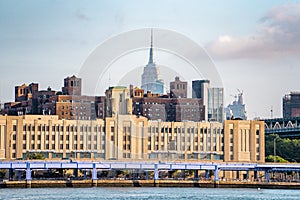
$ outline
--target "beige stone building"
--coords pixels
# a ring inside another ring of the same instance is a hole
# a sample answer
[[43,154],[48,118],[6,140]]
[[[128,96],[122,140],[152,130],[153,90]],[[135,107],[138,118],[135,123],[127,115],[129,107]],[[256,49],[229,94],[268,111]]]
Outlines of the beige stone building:
[[223,130],[223,124],[215,122],[172,122],[150,121],[146,118],[133,115],[124,115],[116,114],[115,117],[106,118],[105,120],[61,120],[56,116],[31,115],[19,116],[0,116],[0,159],[26,159],[31,153],[40,153],[44,155],[46,159],[83,159],[106,160],[135,160],[186,161],[201,161],[264,162],[264,126],[263,122],[257,121],[225,121]]
[[226,120],[224,123],[224,143],[226,144],[224,150],[224,161],[231,161],[235,162],[239,161],[248,162],[264,162],[265,158],[265,144],[264,125],[264,121],[237,120]]
[[0,159],[26,159],[29,154],[34,153],[42,153],[47,159],[51,159],[55,158],[59,159],[66,158],[74,158],[78,159],[99,157],[104,159],[105,139],[105,132],[103,120],[96,120],[92,121],[86,120],[59,120],[58,116],[34,115],[27,115],[23,116],[0,116]]

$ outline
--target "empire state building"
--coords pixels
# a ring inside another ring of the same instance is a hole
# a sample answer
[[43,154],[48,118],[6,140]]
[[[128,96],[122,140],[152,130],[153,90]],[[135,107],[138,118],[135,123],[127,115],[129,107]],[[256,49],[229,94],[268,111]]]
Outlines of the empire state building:
[[142,84],[141,88],[145,90],[146,92],[149,91],[150,91],[155,94],[160,94],[161,96],[164,92],[164,84],[162,79],[159,79],[160,73],[159,69],[153,61],[153,34],[151,30],[151,45],[149,55],[149,59],[148,63],[144,68],[143,75],[142,73],[141,80]]

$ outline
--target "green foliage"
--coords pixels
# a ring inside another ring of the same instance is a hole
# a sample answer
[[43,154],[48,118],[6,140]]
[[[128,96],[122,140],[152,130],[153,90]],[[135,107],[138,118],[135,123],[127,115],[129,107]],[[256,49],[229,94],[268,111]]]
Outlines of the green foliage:
[[[266,135],[265,140],[265,147],[266,161],[270,162],[274,162],[274,141],[275,139],[276,149],[276,162],[280,162],[280,158],[283,158],[283,160],[287,160],[289,162],[300,162],[300,141],[299,139],[295,139],[281,138],[277,135],[273,134],[269,135]],[[268,161],[268,160],[272,160],[273,161]],[[271,157],[268,156],[273,156]]]
[[39,153],[33,153],[35,154],[31,154],[27,157],[31,160],[44,160],[45,158],[43,154]]
[[[283,163],[288,163],[289,161],[279,156],[276,156],[276,162]],[[267,162],[274,162],[274,155],[268,155],[265,160]]]

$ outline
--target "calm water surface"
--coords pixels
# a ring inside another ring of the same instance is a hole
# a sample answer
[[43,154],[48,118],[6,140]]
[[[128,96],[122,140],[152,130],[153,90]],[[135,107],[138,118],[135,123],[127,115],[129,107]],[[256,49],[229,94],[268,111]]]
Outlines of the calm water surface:
[[85,199],[92,200],[96,199],[113,200],[126,200],[145,199],[149,200],[151,199],[166,200],[185,199],[192,200],[196,199],[219,200],[229,199],[232,200],[248,200],[253,199],[258,200],[269,199],[280,200],[278,199],[299,200],[300,198],[300,190],[277,190],[263,189],[259,190],[255,189],[234,189],[190,188],[39,188],[37,189],[0,189],[0,199],[7,200],[43,200],[58,199],[67,200],[65,199],[80,200]]

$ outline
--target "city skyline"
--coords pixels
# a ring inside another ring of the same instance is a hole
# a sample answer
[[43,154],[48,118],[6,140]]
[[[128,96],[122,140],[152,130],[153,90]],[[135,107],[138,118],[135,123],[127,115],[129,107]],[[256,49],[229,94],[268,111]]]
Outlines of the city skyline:
[[[120,1],[110,1],[92,2],[76,1],[72,2],[32,1],[21,2],[17,1],[0,1],[0,23],[3,30],[0,36],[1,45],[0,64],[1,69],[0,82],[0,99],[1,103],[13,100],[13,86],[25,83],[37,82],[41,84],[41,88],[51,87],[58,91],[61,86],[63,78],[68,75],[78,74],[82,65],[91,52],[100,44],[110,38],[123,32],[146,27],[155,27],[173,30],[185,35],[197,43],[203,46],[213,61],[221,77],[225,91],[225,107],[234,100],[231,96],[237,93],[237,88],[244,91],[244,98],[249,117],[256,117],[269,118],[271,107],[273,107],[273,117],[282,117],[282,97],[291,91],[299,91],[297,75],[300,69],[296,67],[299,62],[298,54],[299,38],[298,24],[300,20],[300,2],[288,3],[287,1],[249,2],[229,1],[224,4],[193,1],[171,1],[154,2]],[[139,66],[146,64],[148,59],[147,50],[138,59]],[[159,53],[155,56],[155,60],[159,64],[161,60]],[[116,78],[112,77],[111,84],[116,85]],[[186,80],[191,85],[191,80]]]

